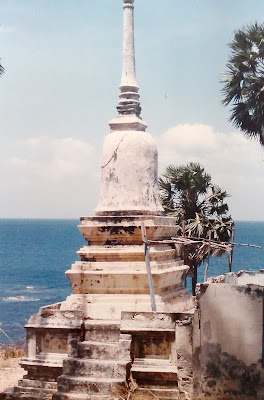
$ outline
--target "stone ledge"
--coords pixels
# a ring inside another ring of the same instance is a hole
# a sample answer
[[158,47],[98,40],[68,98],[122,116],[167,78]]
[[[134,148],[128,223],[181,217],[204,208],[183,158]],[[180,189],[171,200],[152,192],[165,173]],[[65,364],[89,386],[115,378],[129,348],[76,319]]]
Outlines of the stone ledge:
[[121,332],[129,332],[133,333],[138,331],[141,332],[175,332],[176,323],[179,321],[189,321],[189,319],[193,317],[193,313],[176,313],[154,312],[121,312]]

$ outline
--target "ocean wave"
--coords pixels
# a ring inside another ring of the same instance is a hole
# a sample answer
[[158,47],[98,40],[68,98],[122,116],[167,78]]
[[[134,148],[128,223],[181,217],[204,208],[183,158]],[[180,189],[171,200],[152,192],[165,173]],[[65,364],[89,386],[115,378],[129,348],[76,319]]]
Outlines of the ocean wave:
[[33,286],[26,286],[26,289],[31,290],[35,289],[34,288]]
[[10,302],[35,302],[41,300],[38,298],[33,298],[22,296],[9,296],[11,297],[3,298],[2,299],[3,301]]

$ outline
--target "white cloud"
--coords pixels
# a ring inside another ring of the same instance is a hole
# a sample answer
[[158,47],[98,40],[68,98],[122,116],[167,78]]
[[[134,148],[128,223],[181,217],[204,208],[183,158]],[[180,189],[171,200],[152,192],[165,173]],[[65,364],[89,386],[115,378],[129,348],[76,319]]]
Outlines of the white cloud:
[[68,218],[77,217],[81,214],[92,214],[98,195],[100,159],[95,150],[89,143],[74,139],[70,137],[61,139],[49,137],[39,137],[17,142],[14,153],[9,160],[2,161],[2,167],[0,187],[5,194],[0,201],[0,208],[2,212],[2,216],[17,217],[59,217]]
[[[100,176],[101,149],[97,150],[87,142],[71,138],[35,137],[20,141],[15,144],[10,143],[9,150],[0,158],[0,217],[9,217],[76,218],[82,215],[92,215],[97,202],[99,192]],[[248,140],[239,132],[229,133],[217,132],[211,126],[195,124],[187,124],[174,126],[158,138],[158,144],[161,174],[168,164],[185,164],[191,161],[199,161],[211,175],[213,181],[228,192],[232,196],[228,201],[233,218],[237,220],[264,220],[263,206],[264,188],[264,153],[259,144]]]
[[[11,162],[15,168],[18,166],[25,169],[25,173],[31,178],[33,176],[40,179],[59,182],[70,177],[79,177],[78,178],[88,172],[88,168],[92,168],[92,165],[95,161],[95,150],[90,144],[71,138],[72,137],[60,139],[48,137],[40,137],[36,138],[30,138],[18,143],[21,155],[12,157]],[[95,176],[95,171],[89,171],[89,176]]]
[[263,150],[258,143],[248,140],[240,132],[226,133],[215,131],[213,127],[207,125],[195,124],[185,124],[172,127],[158,138],[158,142],[160,165],[160,174],[164,171],[167,165],[172,164],[176,165],[185,164],[191,161],[199,161],[205,168],[207,172],[211,174],[213,182],[225,189],[232,196],[229,200],[230,210],[235,219],[254,219],[264,220],[264,215],[261,204],[264,193],[264,154]]

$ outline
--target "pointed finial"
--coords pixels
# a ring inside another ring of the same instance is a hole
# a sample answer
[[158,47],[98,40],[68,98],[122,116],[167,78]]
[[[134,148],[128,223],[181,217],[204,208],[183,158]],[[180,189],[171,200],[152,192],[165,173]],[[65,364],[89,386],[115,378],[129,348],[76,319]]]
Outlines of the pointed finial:
[[120,88],[120,99],[118,104],[117,109],[120,115],[135,115],[139,118],[141,110],[138,91],[139,90],[136,78],[135,65],[135,57],[134,34],[134,0],[123,0],[124,4],[124,15],[123,38],[123,61],[122,74]]

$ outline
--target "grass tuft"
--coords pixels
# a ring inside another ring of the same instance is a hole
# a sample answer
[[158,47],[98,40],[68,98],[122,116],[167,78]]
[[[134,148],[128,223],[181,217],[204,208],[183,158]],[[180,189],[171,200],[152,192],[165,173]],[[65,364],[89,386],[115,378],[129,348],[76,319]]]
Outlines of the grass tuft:
[[14,343],[10,344],[0,345],[0,358],[3,358],[1,359],[6,360],[12,358],[20,358],[24,356],[25,356],[25,345],[21,343]]
[[1,333],[8,339],[10,343],[6,344],[4,344],[0,343],[0,360],[7,360],[13,358],[20,358],[26,355],[25,339],[15,342],[13,342],[6,332],[1,328],[0,329],[0,333]]

